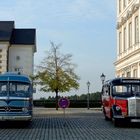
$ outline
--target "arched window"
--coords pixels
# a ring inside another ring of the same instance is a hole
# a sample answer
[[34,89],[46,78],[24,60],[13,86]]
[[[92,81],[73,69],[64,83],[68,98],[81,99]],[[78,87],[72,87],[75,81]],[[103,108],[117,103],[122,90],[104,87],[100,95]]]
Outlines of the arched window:
[[119,13],[121,13],[121,0],[119,0]]
[[136,16],[135,19],[135,43],[138,43],[139,41],[139,27],[138,16]]
[[123,33],[119,32],[119,54],[123,53],[122,52],[122,34]]
[[127,43],[126,38],[126,28],[125,26],[124,31],[123,38],[124,36],[123,40],[123,44],[124,50],[122,51],[126,51],[126,44],[127,46],[126,41]]
[[129,26],[129,48],[133,47],[132,46],[132,23],[130,21]]

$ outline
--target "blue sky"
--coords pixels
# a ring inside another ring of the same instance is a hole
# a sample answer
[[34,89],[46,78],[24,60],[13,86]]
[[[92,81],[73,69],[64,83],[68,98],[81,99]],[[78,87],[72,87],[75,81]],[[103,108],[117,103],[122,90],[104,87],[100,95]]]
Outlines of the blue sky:
[[[113,78],[115,75],[115,68],[113,63],[116,61],[116,5],[115,0],[11,0],[4,0],[6,1],[1,1],[0,6],[1,11],[0,14],[0,20],[14,20],[16,28],[36,28],[37,32],[37,52],[35,55],[35,65],[38,65],[45,55],[46,50],[50,49],[50,40],[57,44],[62,43],[62,47],[60,49],[61,52],[65,54],[70,53],[73,55],[73,62],[78,65],[75,71],[80,77],[80,87],[78,91],[73,91],[69,94],[80,94],[87,93],[87,81],[91,81],[90,92],[101,91],[101,85],[100,76],[102,72],[105,74],[107,79]],[[39,94],[35,94],[35,98],[39,97]]]

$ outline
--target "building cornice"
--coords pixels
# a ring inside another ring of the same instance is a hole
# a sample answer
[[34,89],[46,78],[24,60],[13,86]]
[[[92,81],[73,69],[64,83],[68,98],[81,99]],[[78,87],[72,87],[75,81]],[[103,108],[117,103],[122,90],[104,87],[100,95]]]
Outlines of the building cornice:
[[117,22],[117,27],[115,28],[119,29],[123,26],[121,25],[124,25],[129,18],[131,18],[134,13],[139,9],[140,5],[140,4],[133,4],[131,10],[128,10],[126,16],[121,18],[121,21],[119,22]]
[[114,63],[115,66],[125,61],[131,57],[135,55],[140,53],[140,48],[135,51],[129,54],[121,59],[120,59]]

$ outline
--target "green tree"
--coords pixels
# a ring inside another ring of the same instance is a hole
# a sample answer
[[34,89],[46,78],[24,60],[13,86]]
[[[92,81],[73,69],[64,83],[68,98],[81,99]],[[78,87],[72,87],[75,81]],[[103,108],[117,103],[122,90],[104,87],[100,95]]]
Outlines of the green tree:
[[38,83],[41,85],[41,89],[39,90],[46,92],[55,92],[56,94],[56,110],[58,110],[58,93],[61,92],[67,92],[71,90],[72,89],[78,89],[79,87],[79,82],[78,84],[79,77],[75,74],[74,69],[76,65],[75,65],[71,62],[72,56],[71,54],[67,54],[65,55],[60,53],[59,50],[60,45],[57,45],[52,42],[51,43],[51,48],[49,52],[48,51],[46,56],[38,67],[38,71],[36,77],[37,80],[38,78],[40,82]]

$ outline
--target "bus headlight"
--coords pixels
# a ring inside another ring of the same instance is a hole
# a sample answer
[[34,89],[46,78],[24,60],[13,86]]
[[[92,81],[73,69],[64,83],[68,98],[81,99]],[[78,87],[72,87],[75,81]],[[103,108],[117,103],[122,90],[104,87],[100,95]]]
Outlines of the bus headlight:
[[116,106],[116,111],[120,111],[122,109],[118,106]]
[[22,108],[23,113],[24,112],[28,112],[28,109],[25,107],[26,108]]

